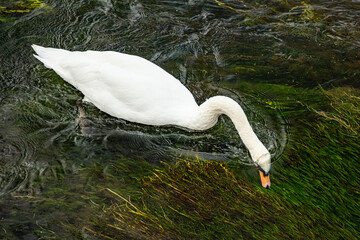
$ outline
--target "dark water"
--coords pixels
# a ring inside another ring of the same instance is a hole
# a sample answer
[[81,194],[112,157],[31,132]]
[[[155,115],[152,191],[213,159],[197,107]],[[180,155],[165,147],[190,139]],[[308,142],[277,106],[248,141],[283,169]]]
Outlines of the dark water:
[[[4,226],[0,231],[12,231],[17,238],[31,239],[33,227],[18,229],[16,224],[21,224],[21,211],[25,209],[21,196],[41,195],[49,180],[56,183],[59,175],[70,179],[84,169],[99,161],[106,166],[118,161],[120,156],[135,161],[143,159],[156,166],[160,161],[173,161],[177,158],[187,156],[232,162],[235,167],[254,168],[247,152],[229,119],[223,116],[212,130],[199,133],[171,127],[152,127],[136,124],[113,118],[99,111],[90,105],[86,105],[87,121],[86,128],[80,128],[77,121],[76,101],[82,97],[80,93],[62,80],[53,71],[46,69],[32,57],[31,44],[35,44],[74,50],[110,50],[134,54],[147,58],[172,74],[188,87],[199,103],[211,96],[220,94],[230,96],[241,104],[260,139],[270,151],[275,162],[281,155],[291,134],[291,124],[282,115],[281,109],[268,107],[277,105],[277,100],[269,97],[267,101],[261,101],[250,94],[233,90],[230,85],[242,82],[261,84],[277,84],[300,87],[306,89],[344,85],[359,86],[360,1],[312,1],[311,5],[301,1],[160,1],[70,0],[58,1],[48,0],[45,8],[37,9],[19,18],[14,22],[0,25],[0,195],[0,220]],[[40,219],[50,213],[35,213]],[[14,207],[9,211],[4,210],[10,204]]]

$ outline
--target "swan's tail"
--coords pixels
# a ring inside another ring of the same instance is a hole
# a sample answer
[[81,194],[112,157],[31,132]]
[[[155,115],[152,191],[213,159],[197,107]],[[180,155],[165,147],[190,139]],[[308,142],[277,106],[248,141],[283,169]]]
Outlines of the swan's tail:
[[34,54],[34,58],[35,57],[42,62],[45,66],[45,67],[53,69],[55,72],[65,79],[69,78],[68,77],[66,73],[63,69],[62,66],[66,62],[65,58],[69,56],[70,52],[62,49],[48,48],[36,45],[33,44],[32,47],[36,53],[37,55]]

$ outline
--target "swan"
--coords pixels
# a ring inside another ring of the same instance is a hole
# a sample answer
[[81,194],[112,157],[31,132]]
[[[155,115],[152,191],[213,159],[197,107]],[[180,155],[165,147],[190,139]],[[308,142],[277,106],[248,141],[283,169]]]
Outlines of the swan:
[[214,126],[221,114],[225,114],[231,119],[250,154],[253,161],[258,167],[262,186],[266,188],[270,188],[270,177],[269,173],[271,164],[270,153],[257,137],[249,123],[243,110],[238,103],[229,97],[221,96],[213,96],[199,106],[190,92],[180,81],[155,64],[141,57],[110,51],[87,51],[83,52],[77,51],[73,52],[61,49],[40,47],[36,45],[31,45],[35,52],[34,56],[48,68],[52,69],[67,82],[84,94],[84,101],[90,102],[102,111],[112,116],[134,122],[144,124],[157,126],[166,125],[174,125],[194,130],[205,130]]

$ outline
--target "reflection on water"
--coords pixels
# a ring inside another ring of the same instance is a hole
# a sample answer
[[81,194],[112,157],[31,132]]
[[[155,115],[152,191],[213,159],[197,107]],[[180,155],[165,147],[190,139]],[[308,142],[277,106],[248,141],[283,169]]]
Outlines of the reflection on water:
[[286,121],[283,117],[275,99],[267,99],[266,92],[262,93],[264,101],[245,93],[233,92],[219,86],[223,83],[249,82],[263,84],[267,83],[309,87],[343,84],[358,85],[358,66],[360,39],[359,25],[360,9],[356,1],[316,1],[309,4],[299,1],[184,1],[96,0],[62,1],[48,0],[46,8],[40,8],[20,18],[12,24],[0,24],[0,197],[15,193],[32,194],[41,193],[43,177],[55,176],[59,173],[75,175],[80,168],[89,166],[100,159],[104,165],[110,164],[122,156],[131,159],[141,158],[155,164],[162,160],[170,161],[180,157],[190,156],[208,159],[235,162],[242,166],[253,166],[248,154],[228,117],[221,117],[215,127],[205,132],[194,132],[172,127],[150,127],[112,118],[90,105],[86,105],[86,126],[81,129],[76,122],[77,116],[76,101],[82,97],[80,93],[60,79],[55,73],[43,67],[32,56],[31,43],[73,50],[110,50],[139,55],[154,62],[175,76],[191,90],[199,104],[211,96],[219,94],[230,96],[241,104],[260,139],[269,148],[274,160],[278,159],[286,146]]

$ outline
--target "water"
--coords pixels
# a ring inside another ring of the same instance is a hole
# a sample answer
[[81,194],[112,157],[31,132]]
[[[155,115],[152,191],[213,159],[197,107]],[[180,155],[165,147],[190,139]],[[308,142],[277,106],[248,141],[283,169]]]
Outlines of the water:
[[[229,118],[222,117],[213,129],[203,132],[194,132],[172,127],[149,127],[110,117],[90,105],[86,105],[87,121],[86,126],[83,130],[77,123],[76,101],[82,98],[82,94],[66,83],[52,71],[43,67],[32,55],[31,44],[35,44],[74,50],[111,50],[142,56],[157,64],[173,75],[189,88],[199,104],[211,96],[220,94],[229,96],[241,104],[260,139],[270,151],[274,162],[278,160],[285,148],[292,131],[291,120],[284,117],[279,102],[266,92],[258,93],[268,101],[261,100],[250,93],[235,91],[231,86],[241,82],[256,84],[276,84],[299,87],[306,89],[348,85],[359,87],[360,7],[359,1],[313,1],[309,4],[299,1],[138,1],[134,0],[122,1],[107,0],[77,1],[65,0],[60,2],[49,0],[44,7],[23,15],[14,22],[0,25],[0,183],[0,209],[10,204],[17,206],[0,214],[4,231],[14,231],[9,235],[23,238],[30,237],[37,225],[29,220],[28,228],[18,232],[14,226],[20,221],[19,212],[30,206],[18,196],[39,196],[50,182],[56,183],[59,178],[76,179],[82,169],[91,167],[98,162],[106,166],[118,161],[120,156],[136,162],[140,158],[155,166],[161,161],[171,162],[181,157],[193,157],[230,162],[236,168],[255,169]],[[36,213],[39,219],[47,219],[47,213]]]

